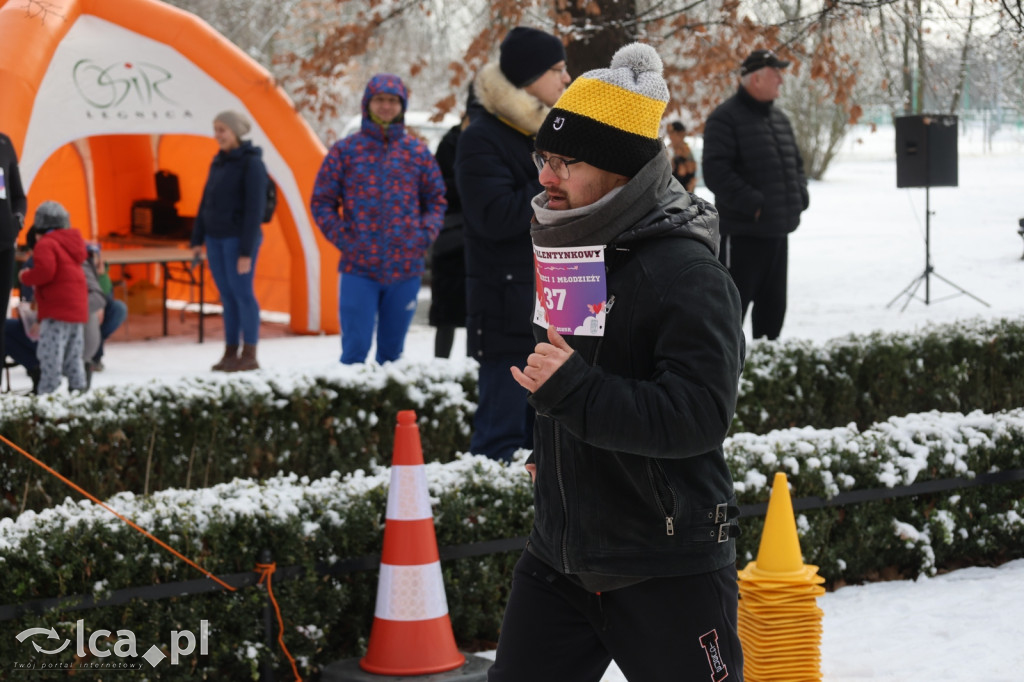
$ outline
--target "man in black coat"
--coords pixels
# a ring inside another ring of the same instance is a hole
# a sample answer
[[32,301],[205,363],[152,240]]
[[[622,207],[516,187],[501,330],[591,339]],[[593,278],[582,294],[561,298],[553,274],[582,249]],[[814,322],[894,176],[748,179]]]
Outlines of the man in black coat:
[[779,338],[785,315],[787,295],[788,235],[798,227],[801,213],[810,205],[802,158],[790,122],[784,113],[772,105],[782,83],[782,70],[790,64],[769,51],[761,49],[753,52],[741,65],[741,85],[736,94],[716,108],[706,121],[702,159],[705,184],[715,194],[715,205],[719,212],[722,241],[720,259],[728,268],[740,292],[744,316],[753,302],[752,331],[754,337]]
[[485,65],[473,80],[477,103],[469,108],[471,124],[461,133],[456,152],[456,181],[463,209],[467,299],[467,353],[480,363],[478,384],[479,396],[469,451],[508,461],[517,449],[532,447],[533,409],[526,403],[527,393],[512,380],[507,367],[522,362],[534,346],[531,328],[533,309],[533,259],[530,240],[531,198],[542,190],[532,158],[535,133],[569,81],[562,42],[553,35],[529,27],[515,27],[501,44],[499,62]]
[[[21,181],[16,151],[10,138],[0,132],[0,304],[6,317],[11,289],[14,281],[16,240],[24,222],[24,218],[27,208],[27,200]],[[0,336],[0,359],[4,359],[6,355],[2,333]]]

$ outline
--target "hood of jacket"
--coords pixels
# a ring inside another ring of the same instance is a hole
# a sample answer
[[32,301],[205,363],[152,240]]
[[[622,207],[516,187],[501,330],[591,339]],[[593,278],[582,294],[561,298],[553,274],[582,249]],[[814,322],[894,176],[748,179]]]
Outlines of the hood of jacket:
[[[408,91],[402,80],[394,74],[381,73],[372,77],[365,88],[361,104],[362,119],[361,131],[378,139],[386,140],[399,138],[404,135],[404,114],[408,107]],[[386,127],[373,120],[369,107],[370,100],[376,94],[390,94],[399,97],[402,103],[402,113]]]
[[[694,239],[704,244],[717,258],[720,242],[718,213],[714,206],[695,195],[687,193],[673,176],[671,162],[666,154],[658,154],[598,211],[560,225],[546,226],[535,223],[530,231],[535,245],[546,247],[558,247],[603,244],[625,245],[632,241],[669,236]],[[534,202],[546,204],[547,199],[545,191],[535,198]]]
[[250,155],[260,158],[262,157],[262,148],[257,146],[250,140],[245,140],[240,142],[239,146],[228,151],[220,150],[214,158],[214,163],[218,165],[222,165],[237,159],[241,159]]
[[85,242],[77,231],[70,229],[55,229],[47,232],[44,236],[48,240],[71,259],[74,263],[83,263],[87,257],[87,248]]
[[536,134],[550,109],[538,99],[521,88],[517,88],[503,75],[497,62],[492,62],[483,67],[474,80],[473,85],[473,92],[480,105],[488,112],[530,137]]

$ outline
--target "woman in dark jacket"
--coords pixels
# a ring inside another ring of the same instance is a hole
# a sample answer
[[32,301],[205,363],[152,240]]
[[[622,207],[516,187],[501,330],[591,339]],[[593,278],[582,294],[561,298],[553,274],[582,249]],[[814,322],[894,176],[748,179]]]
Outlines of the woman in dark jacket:
[[446,358],[450,356],[456,327],[465,327],[466,309],[466,295],[462,206],[455,180],[455,162],[457,142],[462,131],[469,123],[468,114],[464,114],[459,125],[453,126],[442,138],[435,154],[445,185],[445,198],[447,202],[444,224],[438,237],[432,245],[430,254],[431,264],[430,282],[431,288],[431,302],[428,319],[430,325],[436,327],[435,342],[435,357]]
[[[24,221],[27,205],[26,196],[21,183],[17,155],[11,140],[0,132],[0,303],[5,316],[9,303],[9,298],[15,275],[15,245]],[[4,346],[3,335],[0,335],[0,358],[6,357]]]
[[[223,111],[214,118],[214,136],[220,148],[213,160],[194,224],[191,244],[198,257],[205,242],[209,267],[221,296],[226,343],[224,355],[212,368],[217,371],[241,371],[259,368],[256,357],[259,329],[259,306],[254,292],[253,283],[256,261],[262,237],[261,224],[269,179],[262,158],[262,150],[242,138],[252,128],[249,120],[237,111]],[[239,356],[239,339],[244,342]]]
[[473,79],[475,100],[466,107],[471,123],[460,136],[456,152],[456,180],[463,207],[467,305],[467,354],[479,362],[478,399],[469,451],[509,461],[517,449],[532,449],[533,410],[526,402],[527,394],[512,379],[507,367],[521,362],[534,348],[531,322],[534,309],[534,262],[529,230],[533,213],[529,201],[542,189],[532,157],[535,136],[547,113],[570,81],[560,38],[529,27],[515,27],[503,40],[499,59],[484,66]]

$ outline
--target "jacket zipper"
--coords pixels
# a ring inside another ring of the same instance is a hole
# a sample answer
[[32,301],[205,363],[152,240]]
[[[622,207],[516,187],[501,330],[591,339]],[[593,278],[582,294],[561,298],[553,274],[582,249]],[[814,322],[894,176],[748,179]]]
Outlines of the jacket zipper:
[[560,441],[560,425],[557,421],[553,421],[555,453],[556,479],[558,484],[560,495],[563,514],[563,520],[561,544],[561,556],[564,573],[569,573],[568,538],[568,533],[569,517],[566,490],[563,476],[561,444]]
[[[592,359],[591,366],[596,366],[597,364],[604,336],[599,337],[595,348],[594,355]],[[613,295],[609,297],[609,298],[605,306],[606,323],[606,330],[607,328],[607,317],[610,313],[615,301],[615,296]]]
[[[562,531],[561,555],[564,573],[569,573],[568,540],[568,533],[569,519],[566,489],[563,476],[560,431],[560,425],[556,420],[553,424],[554,429],[556,476],[560,494],[564,521]],[[598,340],[591,366],[596,366],[601,344],[603,340],[603,336]],[[614,294],[608,300],[605,307],[606,321],[607,327],[607,316],[610,312],[615,301]]]
[[676,495],[674,490],[667,483],[667,476],[663,476],[666,480],[666,487],[672,500],[672,510],[666,510],[662,502],[654,476],[654,467],[657,467],[660,472],[664,475],[664,473],[659,462],[655,461],[648,461],[648,473],[654,499],[659,509],[665,518],[665,527],[667,536],[674,536],[674,520],[672,514],[677,505]]

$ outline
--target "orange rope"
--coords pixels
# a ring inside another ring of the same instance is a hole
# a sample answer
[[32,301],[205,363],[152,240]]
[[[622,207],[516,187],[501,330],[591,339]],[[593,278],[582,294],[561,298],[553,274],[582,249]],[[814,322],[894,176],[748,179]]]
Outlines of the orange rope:
[[265,564],[263,563],[256,563],[256,570],[261,576],[258,584],[262,584],[264,579],[266,579],[266,584],[267,592],[276,613],[279,628],[277,641],[290,663],[297,682],[302,682],[302,679],[298,671],[296,663],[289,651],[284,641],[283,635],[284,631],[284,625],[280,609],[276,599],[273,593],[271,583],[273,574],[276,570],[276,563]]
[[236,589],[210,573],[156,537],[101,501],[91,494],[12,442],[4,436],[0,434],[0,440],[87,498],[96,504],[114,515],[125,523],[205,575],[208,578],[216,582],[229,591],[236,591]]

